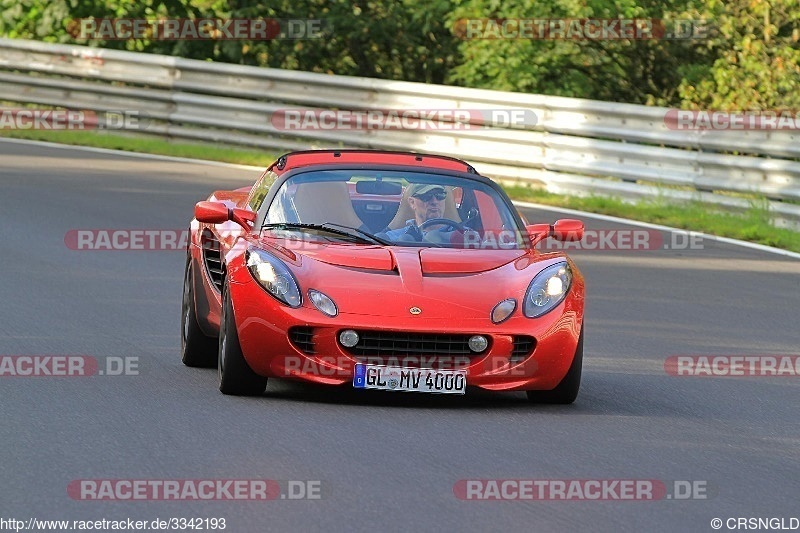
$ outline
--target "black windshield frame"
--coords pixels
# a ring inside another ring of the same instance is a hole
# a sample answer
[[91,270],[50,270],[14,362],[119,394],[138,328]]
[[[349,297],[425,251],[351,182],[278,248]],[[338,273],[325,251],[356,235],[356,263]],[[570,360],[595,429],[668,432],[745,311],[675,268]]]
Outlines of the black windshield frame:
[[[316,165],[289,170],[281,175],[272,185],[257,212],[256,226],[261,227],[265,222],[266,216],[281,187],[290,179],[309,173],[316,173],[320,171],[339,172],[352,175],[360,171],[375,172],[397,173],[406,175],[411,174],[422,174],[434,177],[467,180],[475,183],[474,188],[487,187],[493,190],[505,206],[510,217],[523,237],[522,248],[531,248],[531,242],[518,211],[502,187],[487,177],[477,174],[419,166],[397,165],[374,165],[333,164],[329,165]],[[329,181],[338,181],[334,178]]]

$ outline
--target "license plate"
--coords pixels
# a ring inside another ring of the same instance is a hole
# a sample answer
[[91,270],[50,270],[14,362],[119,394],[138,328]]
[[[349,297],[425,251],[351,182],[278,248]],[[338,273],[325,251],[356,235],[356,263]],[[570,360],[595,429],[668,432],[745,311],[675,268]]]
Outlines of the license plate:
[[356,364],[353,384],[354,388],[435,393],[446,394],[465,394],[466,384],[466,371],[452,370],[440,370],[384,366],[367,364]]

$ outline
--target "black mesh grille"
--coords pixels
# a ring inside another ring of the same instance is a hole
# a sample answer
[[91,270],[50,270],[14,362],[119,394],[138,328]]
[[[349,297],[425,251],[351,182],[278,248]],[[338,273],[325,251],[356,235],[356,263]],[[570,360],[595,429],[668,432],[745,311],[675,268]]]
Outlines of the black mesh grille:
[[204,261],[209,277],[216,288],[221,292],[223,282],[226,272],[226,267],[222,259],[220,243],[210,230],[205,229],[202,234],[201,239]]
[[297,327],[293,327],[289,329],[289,337],[291,342],[299,349],[303,352],[309,355],[316,354],[313,336],[314,333],[313,328],[306,326],[299,326]]
[[528,356],[533,350],[535,346],[535,338],[528,336],[514,336],[513,341],[512,358],[522,358]]
[[382,331],[358,331],[359,341],[353,348],[345,348],[352,354],[358,356],[434,356],[471,356],[478,355],[468,348],[468,341],[471,335],[465,334],[437,334]]

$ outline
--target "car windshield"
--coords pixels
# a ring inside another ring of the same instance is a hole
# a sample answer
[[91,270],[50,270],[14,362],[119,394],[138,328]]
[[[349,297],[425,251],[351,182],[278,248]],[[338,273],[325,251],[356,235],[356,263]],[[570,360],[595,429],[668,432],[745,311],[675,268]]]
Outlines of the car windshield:
[[292,176],[281,185],[268,208],[264,220],[264,227],[277,232],[302,233],[302,237],[334,241],[405,246],[428,246],[449,248],[484,249],[490,248],[517,249],[525,246],[524,232],[505,200],[489,185],[480,181],[456,176],[410,171],[338,169],[304,172]]

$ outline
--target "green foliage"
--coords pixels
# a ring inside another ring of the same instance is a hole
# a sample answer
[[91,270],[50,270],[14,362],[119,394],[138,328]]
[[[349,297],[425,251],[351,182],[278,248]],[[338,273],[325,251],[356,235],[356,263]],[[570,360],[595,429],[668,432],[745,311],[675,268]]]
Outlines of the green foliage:
[[0,0],[0,35],[15,38],[37,39],[52,42],[59,42],[135,50],[157,53],[168,53],[174,43],[162,42],[118,41],[88,41],[75,38],[76,28],[76,19],[92,17],[97,18],[137,18],[154,19],[162,17],[192,18],[200,15],[200,11],[184,0],[121,0],[114,2],[103,0]]
[[[460,48],[465,60],[453,70],[451,80],[464,85],[516,91],[646,104],[669,105],[677,103],[679,78],[675,75],[682,66],[704,61],[708,53],[699,41],[659,40],[520,40],[466,40]],[[597,19],[620,18],[650,18],[674,20],[678,11],[683,11],[692,0],[671,2],[620,0],[616,1],[598,0],[583,2],[572,0],[557,0],[551,3],[543,3],[532,0],[512,0],[500,3],[489,0],[461,0],[449,20],[474,17],[519,18],[593,18]]]
[[[800,108],[800,0],[554,0],[546,3],[539,0],[0,0],[0,34],[8,37],[81,44],[277,68],[434,83],[656,105],[722,109]],[[75,19],[88,18],[320,18],[328,23],[322,39],[254,41],[78,40],[74,35]],[[612,18],[704,19],[716,30],[707,38],[688,40],[607,40],[463,39],[457,30],[460,20],[467,18],[589,18]]]
[[683,77],[679,90],[684,106],[691,107],[730,110],[754,109],[800,108],[800,4],[797,0],[767,1],[763,0],[706,0],[704,9],[699,15],[714,20],[719,32],[708,44],[714,60],[683,69]]
[[[44,0],[0,0],[0,34],[10,37],[72,43],[252,65],[348,75],[442,83],[457,57],[457,41],[445,27],[445,17],[451,7],[449,0],[430,0],[422,9],[416,0],[274,0],[266,1],[234,0],[212,0],[197,2],[185,0]],[[77,19],[86,17],[103,18],[230,18],[321,19],[326,21],[322,39],[253,41],[207,40],[163,41],[159,40],[91,41],[76,39],[70,31],[75,29]]]
[[251,4],[232,10],[232,16],[241,17],[268,16],[279,18],[304,17],[325,19],[330,26],[323,40],[254,42],[244,57],[247,63],[338,74],[441,83],[455,59],[456,41],[445,31],[443,19],[450,6],[448,0],[432,0],[422,9],[416,0],[284,0],[280,2],[270,2],[271,8]]

